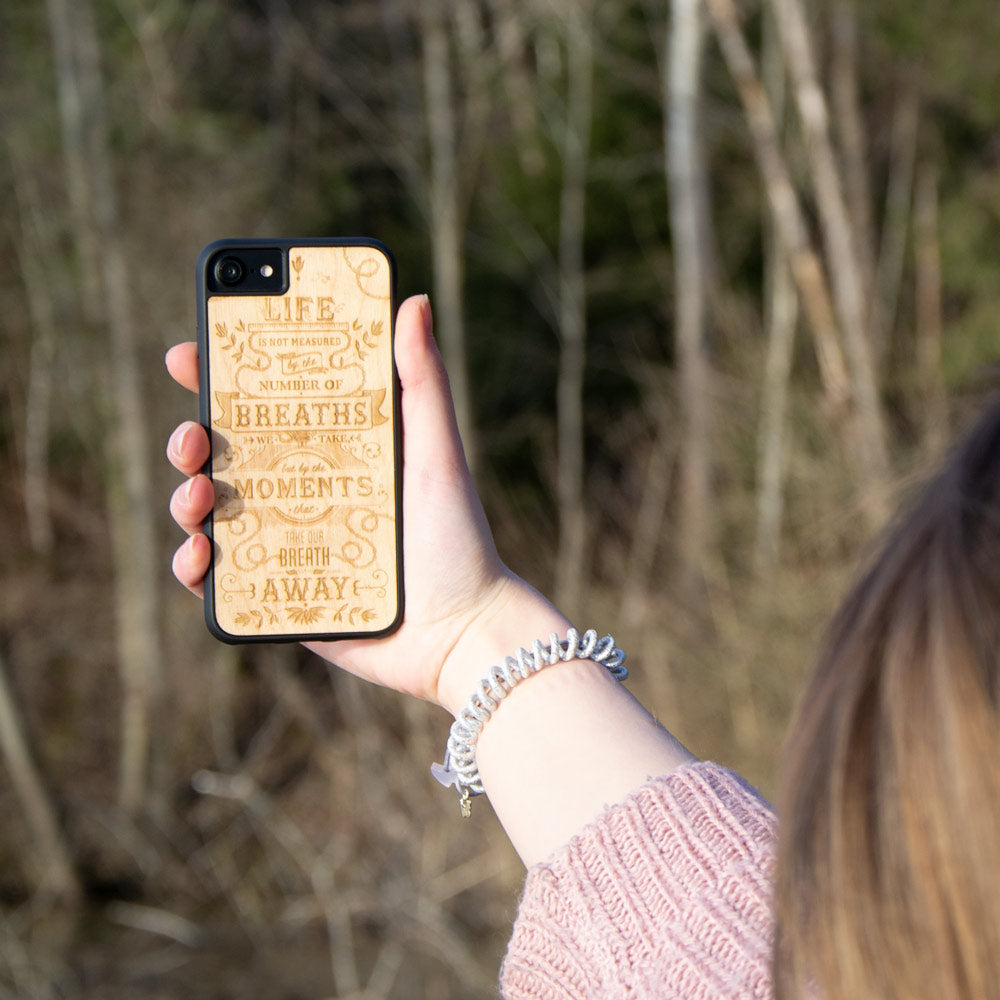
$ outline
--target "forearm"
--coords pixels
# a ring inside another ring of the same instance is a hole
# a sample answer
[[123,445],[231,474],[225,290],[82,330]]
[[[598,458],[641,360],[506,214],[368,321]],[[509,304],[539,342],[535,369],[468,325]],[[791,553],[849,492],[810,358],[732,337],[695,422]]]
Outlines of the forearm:
[[[457,715],[492,666],[537,639],[566,635],[570,623],[544,598],[506,570],[500,562],[464,458],[442,360],[432,338],[430,308],[425,297],[413,297],[400,306],[394,342],[403,413],[405,619],[398,631],[379,640],[355,639],[309,644],[316,652],[358,676],[441,704]],[[479,766],[488,794],[519,852],[528,864],[547,856],[609,804],[620,800],[649,776],[668,771],[690,758],[599,665],[574,661],[548,667],[512,692],[486,726],[479,748]],[[203,427],[187,421],[172,436],[167,451],[174,466],[191,480],[177,489],[170,506],[177,523],[193,537],[177,550],[172,568],[180,581],[200,594],[212,548],[201,527],[215,500],[210,481],[200,474],[211,448]],[[198,390],[197,345],[188,342],[168,352],[167,366],[180,385]]]
[[[516,686],[502,702],[480,734],[476,757],[486,792],[518,853],[528,866],[545,859],[608,806],[620,801],[651,777],[664,774],[694,759],[603,667],[591,661],[576,660],[550,665]],[[545,640],[554,632],[563,638],[571,624],[545,599],[516,580],[499,595],[489,613],[471,627],[455,651],[453,664],[442,684],[441,701],[456,715],[490,667],[537,638]]]
[[478,750],[479,766],[488,795],[515,848],[528,866],[545,859],[600,813],[605,806],[617,803],[653,776],[667,773],[694,758],[646,712],[625,688],[598,665],[584,660],[554,665],[514,690],[481,734]]

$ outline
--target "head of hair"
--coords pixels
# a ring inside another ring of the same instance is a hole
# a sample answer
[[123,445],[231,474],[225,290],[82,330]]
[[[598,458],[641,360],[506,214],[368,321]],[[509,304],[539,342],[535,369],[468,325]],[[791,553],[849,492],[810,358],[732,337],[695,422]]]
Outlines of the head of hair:
[[889,532],[886,541],[833,620],[789,738],[779,796],[781,827],[776,876],[775,982],[777,997],[864,998],[882,1000],[960,997],[1000,1000],[1000,795],[1000,404],[995,404],[951,452]]

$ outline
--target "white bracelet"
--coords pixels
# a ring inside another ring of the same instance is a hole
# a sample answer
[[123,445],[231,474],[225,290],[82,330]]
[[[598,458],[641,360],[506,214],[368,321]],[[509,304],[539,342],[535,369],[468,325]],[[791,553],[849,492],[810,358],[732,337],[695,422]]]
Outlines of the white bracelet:
[[541,640],[535,640],[530,651],[520,648],[515,655],[506,657],[501,666],[494,666],[479,684],[464,708],[452,724],[443,763],[430,765],[432,774],[445,787],[454,784],[461,796],[462,815],[467,818],[471,812],[470,798],[484,793],[476,758],[476,747],[480,733],[501,702],[518,683],[547,666],[575,659],[590,659],[605,667],[616,680],[624,680],[629,674],[624,665],[625,655],[609,634],[599,639],[596,631],[592,629],[581,634],[575,629],[570,629],[564,641],[552,632],[547,648]]

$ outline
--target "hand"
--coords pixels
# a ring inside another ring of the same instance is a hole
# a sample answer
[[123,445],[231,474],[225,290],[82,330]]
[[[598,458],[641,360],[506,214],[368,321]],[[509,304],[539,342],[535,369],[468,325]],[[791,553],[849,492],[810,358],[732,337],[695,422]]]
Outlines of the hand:
[[[306,643],[309,648],[357,676],[436,702],[457,713],[491,665],[536,638],[546,638],[551,631],[564,633],[569,624],[544,598],[508,570],[500,560],[465,461],[444,366],[433,339],[429,302],[422,295],[403,302],[396,321],[395,355],[402,391],[404,569],[405,619],[397,632],[385,638]],[[201,595],[210,557],[210,543],[200,528],[214,501],[211,481],[199,471],[209,456],[209,440],[202,425],[186,421],[173,432],[166,452],[173,465],[190,478],[175,491],[170,506],[172,516],[190,536],[174,555],[173,572],[193,592]],[[198,391],[197,345],[187,342],[173,347],[166,356],[167,369],[182,386]]]
[[[316,652],[361,677],[437,702],[457,714],[492,664],[554,631],[563,636],[570,624],[549,602],[507,569],[499,559],[464,458],[444,367],[432,338],[430,310],[425,297],[404,301],[396,322],[395,356],[402,389],[405,619],[398,631],[386,638],[306,644]],[[480,737],[477,756],[483,780],[498,815],[527,865],[545,857],[609,803],[618,801],[652,774],[664,773],[693,759],[604,669],[578,660],[545,670],[513,691]],[[198,594],[209,563],[210,544],[199,530],[213,503],[212,482],[199,473],[209,455],[208,437],[201,425],[186,421],[172,434],[167,454],[175,467],[191,477],[174,492],[170,512],[191,537],[177,550],[172,567],[178,579]],[[177,382],[197,392],[197,347],[189,342],[172,348],[165,361]]]

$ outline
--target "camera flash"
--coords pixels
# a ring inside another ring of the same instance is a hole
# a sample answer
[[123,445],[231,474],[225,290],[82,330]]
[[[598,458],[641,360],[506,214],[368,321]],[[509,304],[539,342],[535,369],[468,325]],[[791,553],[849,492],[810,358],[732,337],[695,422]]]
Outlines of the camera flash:
[[263,264],[260,269],[260,273],[262,277],[267,278],[271,277],[274,272],[274,270],[272,266],[268,264]]

